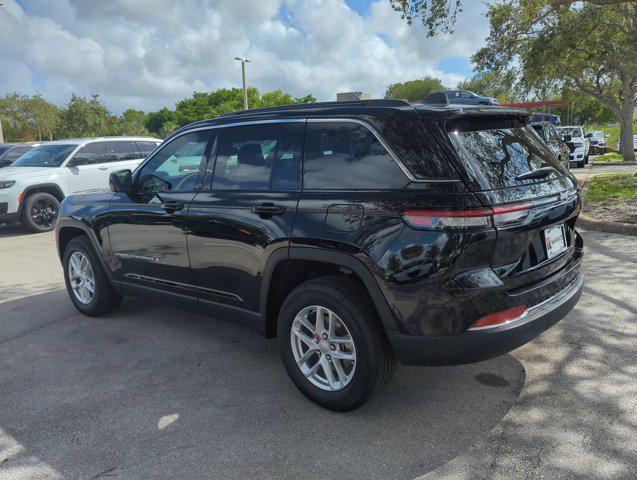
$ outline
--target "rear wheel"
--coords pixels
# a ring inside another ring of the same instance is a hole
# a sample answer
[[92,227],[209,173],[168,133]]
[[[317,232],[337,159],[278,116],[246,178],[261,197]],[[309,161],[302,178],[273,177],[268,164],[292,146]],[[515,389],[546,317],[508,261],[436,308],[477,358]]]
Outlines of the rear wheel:
[[45,192],[39,192],[31,195],[26,199],[21,212],[21,222],[24,227],[34,233],[50,231],[55,227],[59,213],[60,207],[60,203],[57,198],[50,194]]
[[63,263],[66,287],[69,295],[75,306],[80,312],[90,316],[99,316],[110,312],[120,305],[122,296],[114,290],[87,237],[81,236],[72,239],[67,246],[63,258]]
[[395,360],[377,315],[364,290],[354,280],[338,277],[325,277],[306,282],[292,291],[285,301],[279,314],[278,333],[281,357],[291,379],[304,395],[321,406],[336,411],[349,411],[360,407],[375,393],[380,391],[390,382],[395,366]]

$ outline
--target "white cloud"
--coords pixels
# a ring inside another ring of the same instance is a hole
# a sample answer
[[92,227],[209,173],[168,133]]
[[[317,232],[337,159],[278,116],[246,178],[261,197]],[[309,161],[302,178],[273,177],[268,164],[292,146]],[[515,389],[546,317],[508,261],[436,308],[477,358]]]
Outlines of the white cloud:
[[358,90],[371,91],[376,98],[382,96],[388,84],[434,74],[450,87],[463,79],[461,75],[443,73],[434,67],[440,60],[452,56],[469,56],[483,43],[488,27],[481,2],[466,2],[454,35],[429,39],[421,26],[408,27],[391,8],[388,0],[378,0],[371,4],[368,15],[363,17],[348,7],[343,0],[111,0],[22,0],[23,7],[12,0],[6,0],[0,10],[0,96],[14,89],[26,93],[40,92],[57,103],[66,102],[71,92],[87,95],[98,91],[112,110],[119,111],[129,107],[151,109],[168,106],[198,90],[240,86],[240,65],[232,59],[242,55],[252,60],[248,67],[249,83],[264,92],[278,88],[296,95],[312,93],[321,100],[333,100],[337,91]]

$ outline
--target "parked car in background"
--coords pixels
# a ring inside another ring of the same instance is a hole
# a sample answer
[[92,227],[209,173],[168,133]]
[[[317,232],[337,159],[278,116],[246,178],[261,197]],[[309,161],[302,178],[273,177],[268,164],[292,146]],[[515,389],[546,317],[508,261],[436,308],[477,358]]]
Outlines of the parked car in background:
[[160,144],[161,140],[148,137],[103,137],[99,138],[70,139],[55,141],[33,147],[9,166],[0,170],[0,224],[19,220],[24,227],[33,232],[52,230],[55,225],[62,200],[70,194],[95,191],[108,188],[108,181],[110,173],[121,168],[133,169],[151,152]]
[[591,149],[594,147],[602,153],[606,146],[606,136],[603,131],[599,130],[593,131],[586,131],[586,138],[588,138]]
[[436,93],[444,93],[448,98],[449,103],[455,104],[478,105],[498,105],[498,100],[492,97],[481,96],[471,91],[465,90],[445,90]]
[[569,155],[570,157],[570,151],[566,143],[562,139],[554,124],[547,122],[531,122],[530,124],[533,128],[541,137],[562,165],[568,169],[570,165]]
[[47,142],[25,142],[23,143],[8,143],[0,144],[0,168],[7,167],[24,154],[36,146],[46,143]]
[[554,125],[558,126],[562,123],[559,115],[544,113],[539,112],[531,113],[531,122],[548,122]]
[[558,130],[564,142],[568,145],[570,152],[569,159],[570,163],[574,163],[578,167],[583,168],[588,163],[590,146],[589,141],[585,134],[583,127],[579,126],[559,126]]
[[200,308],[249,326],[268,337],[277,337],[283,363],[299,391],[320,405],[338,411],[354,410],[390,382],[396,361],[411,365],[448,365],[481,361],[498,356],[526,343],[560,320],[574,307],[582,291],[583,240],[574,227],[581,207],[576,178],[555,157],[529,125],[527,111],[500,107],[413,104],[396,100],[374,100],[354,102],[322,103],[249,110],[191,124],[172,134],[135,172],[120,170],[111,174],[111,192],[71,196],[64,200],[55,234],[70,299],[81,313],[95,317],[118,307],[124,294],[142,295]]

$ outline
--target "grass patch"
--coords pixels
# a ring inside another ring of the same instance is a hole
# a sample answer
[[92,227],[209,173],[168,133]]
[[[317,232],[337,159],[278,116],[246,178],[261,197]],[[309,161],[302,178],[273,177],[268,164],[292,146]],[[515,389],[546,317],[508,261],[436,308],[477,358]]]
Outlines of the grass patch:
[[588,188],[586,196],[586,200],[597,202],[615,198],[637,199],[637,175],[633,173],[622,173],[620,174],[600,174],[593,177]]
[[622,221],[622,223],[637,224],[637,215],[627,215]]
[[610,162],[620,162],[624,159],[622,159],[622,155],[617,153],[605,153],[607,154],[600,155],[598,156],[596,161],[599,162],[605,163]]

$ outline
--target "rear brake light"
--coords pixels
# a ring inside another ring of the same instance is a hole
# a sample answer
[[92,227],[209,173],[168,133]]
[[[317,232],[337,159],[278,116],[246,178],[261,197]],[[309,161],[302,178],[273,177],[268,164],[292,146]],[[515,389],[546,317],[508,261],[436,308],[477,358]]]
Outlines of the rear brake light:
[[440,229],[446,227],[485,227],[493,225],[498,226],[510,225],[525,220],[533,206],[532,204],[521,204],[509,206],[469,210],[416,210],[404,211],[403,216],[404,220],[411,226],[415,228],[436,229]]
[[526,310],[526,306],[520,306],[485,316],[474,322],[468,330],[479,330],[504,325],[520,318]]

